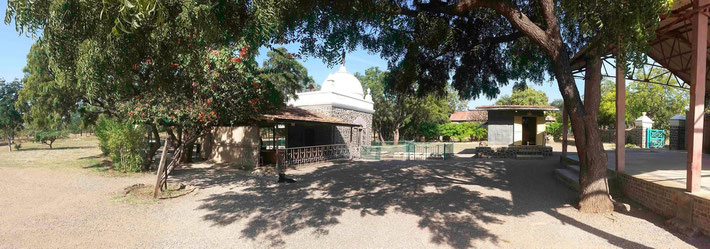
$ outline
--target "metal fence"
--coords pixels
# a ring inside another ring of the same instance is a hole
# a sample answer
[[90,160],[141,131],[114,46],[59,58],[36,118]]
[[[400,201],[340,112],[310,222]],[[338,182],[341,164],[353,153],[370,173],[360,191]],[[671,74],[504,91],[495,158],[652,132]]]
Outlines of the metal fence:
[[390,142],[381,143],[377,142],[369,146],[363,146],[361,152],[361,159],[378,160],[413,160],[436,159],[447,159],[453,156],[454,152],[454,144],[450,142],[446,143],[436,142],[438,143],[418,143],[405,141],[395,145]]
[[278,150],[278,155],[283,166],[293,166],[302,164],[315,163],[343,159],[350,159],[350,152],[348,146],[344,144],[334,144],[332,145],[311,146],[303,147],[296,147],[281,149]]

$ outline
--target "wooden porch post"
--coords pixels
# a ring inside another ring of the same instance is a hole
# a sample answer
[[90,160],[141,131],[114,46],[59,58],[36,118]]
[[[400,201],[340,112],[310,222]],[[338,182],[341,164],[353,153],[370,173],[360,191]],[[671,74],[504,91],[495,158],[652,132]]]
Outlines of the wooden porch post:
[[565,108],[563,102],[562,113],[563,124],[562,139],[562,152],[561,161],[564,163],[567,157],[568,136],[568,115]]
[[615,152],[616,158],[615,164],[617,173],[623,173],[625,169],[625,68],[617,56],[616,63],[616,136],[617,134],[616,142],[616,148]]
[[[706,77],[707,37],[708,16],[701,12],[695,12],[691,18],[692,26],[691,40],[692,46],[692,56],[690,101],[689,116],[687,123],[691,129],[688,139],[688,145],[687,154],[688,158],[687,163],[687,181],[686,190],[690,192],[695,192],[700,190],[701,182],[702,154],[703,136],[704,114],[704,104]],[[700,4],[698,0],[693,1],[693,8],[698,9]]]

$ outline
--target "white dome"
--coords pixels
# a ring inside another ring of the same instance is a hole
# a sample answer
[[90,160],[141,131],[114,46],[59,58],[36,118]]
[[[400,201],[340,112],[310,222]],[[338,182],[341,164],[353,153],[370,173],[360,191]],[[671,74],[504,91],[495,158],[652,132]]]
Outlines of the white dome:
[[321,91],[328,92],[334,92],[348,94],[354,94],[359,97],[363,97],[364,95],[362,86],[359,80],[353,75],[347,72],[344,65],[341,65],[340,70],[337,72],[329,74],[325,81],[323,82],[321,87]]

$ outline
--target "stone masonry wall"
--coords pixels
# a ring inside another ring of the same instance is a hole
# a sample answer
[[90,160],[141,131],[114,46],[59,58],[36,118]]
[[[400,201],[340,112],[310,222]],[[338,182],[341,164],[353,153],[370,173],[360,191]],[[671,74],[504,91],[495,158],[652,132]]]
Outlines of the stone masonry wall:
[[685,126],[670,126],[669,144],[669,148],[672,150],[684,150],[685,148]]
[[354,122],[359,117],[365,120],[365,126],[360,128],[356,127],[340,126],[337,127],[338,132],[335,136],[336,140],[335,143],[340,144],[347,144],[350,151],[351,157],[356,158],[360,157],[361,146],[366,145],[370,145],[372,138],[372,114],[325,105],[319,105],[315,106],[303,106],[299,108],[302,108],[340,119],[346,122]]
[[626,131],[626,143],[629,144],[634,144],[642,148],[645,147],[645,138],[646,138],[644,130],[640,127],[637,127]]

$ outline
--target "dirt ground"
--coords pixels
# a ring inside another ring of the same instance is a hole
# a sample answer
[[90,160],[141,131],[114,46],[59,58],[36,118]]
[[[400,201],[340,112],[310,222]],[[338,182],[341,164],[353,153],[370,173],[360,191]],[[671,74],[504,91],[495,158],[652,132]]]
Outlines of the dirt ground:
[[252,176],[227,168],[198,163],[177,171],[171,182],[187,183],[200,188],[193,194],[171,200],[145,201],[120,198],[118,194],[126,187],[138,183],[150,184],[154,179],[153,174],[133,174],[118,176],[107,174],[97,166],[103,160],[93,140],[57,142],[58,149],[53,151],[43,149],[0,153],[0,248],[287,248],[615,248],[710,248],[710,244],[705,237],[688,239],[664,230],[661,217],[639,209],[607,215],[580,214],[572,205],[578,195],[551,177],[559,158],[540,160],[477,160],[462,158],[440,161],[351,162],[304,167],[288,172],[299,182],[279,186],[273,177]]

